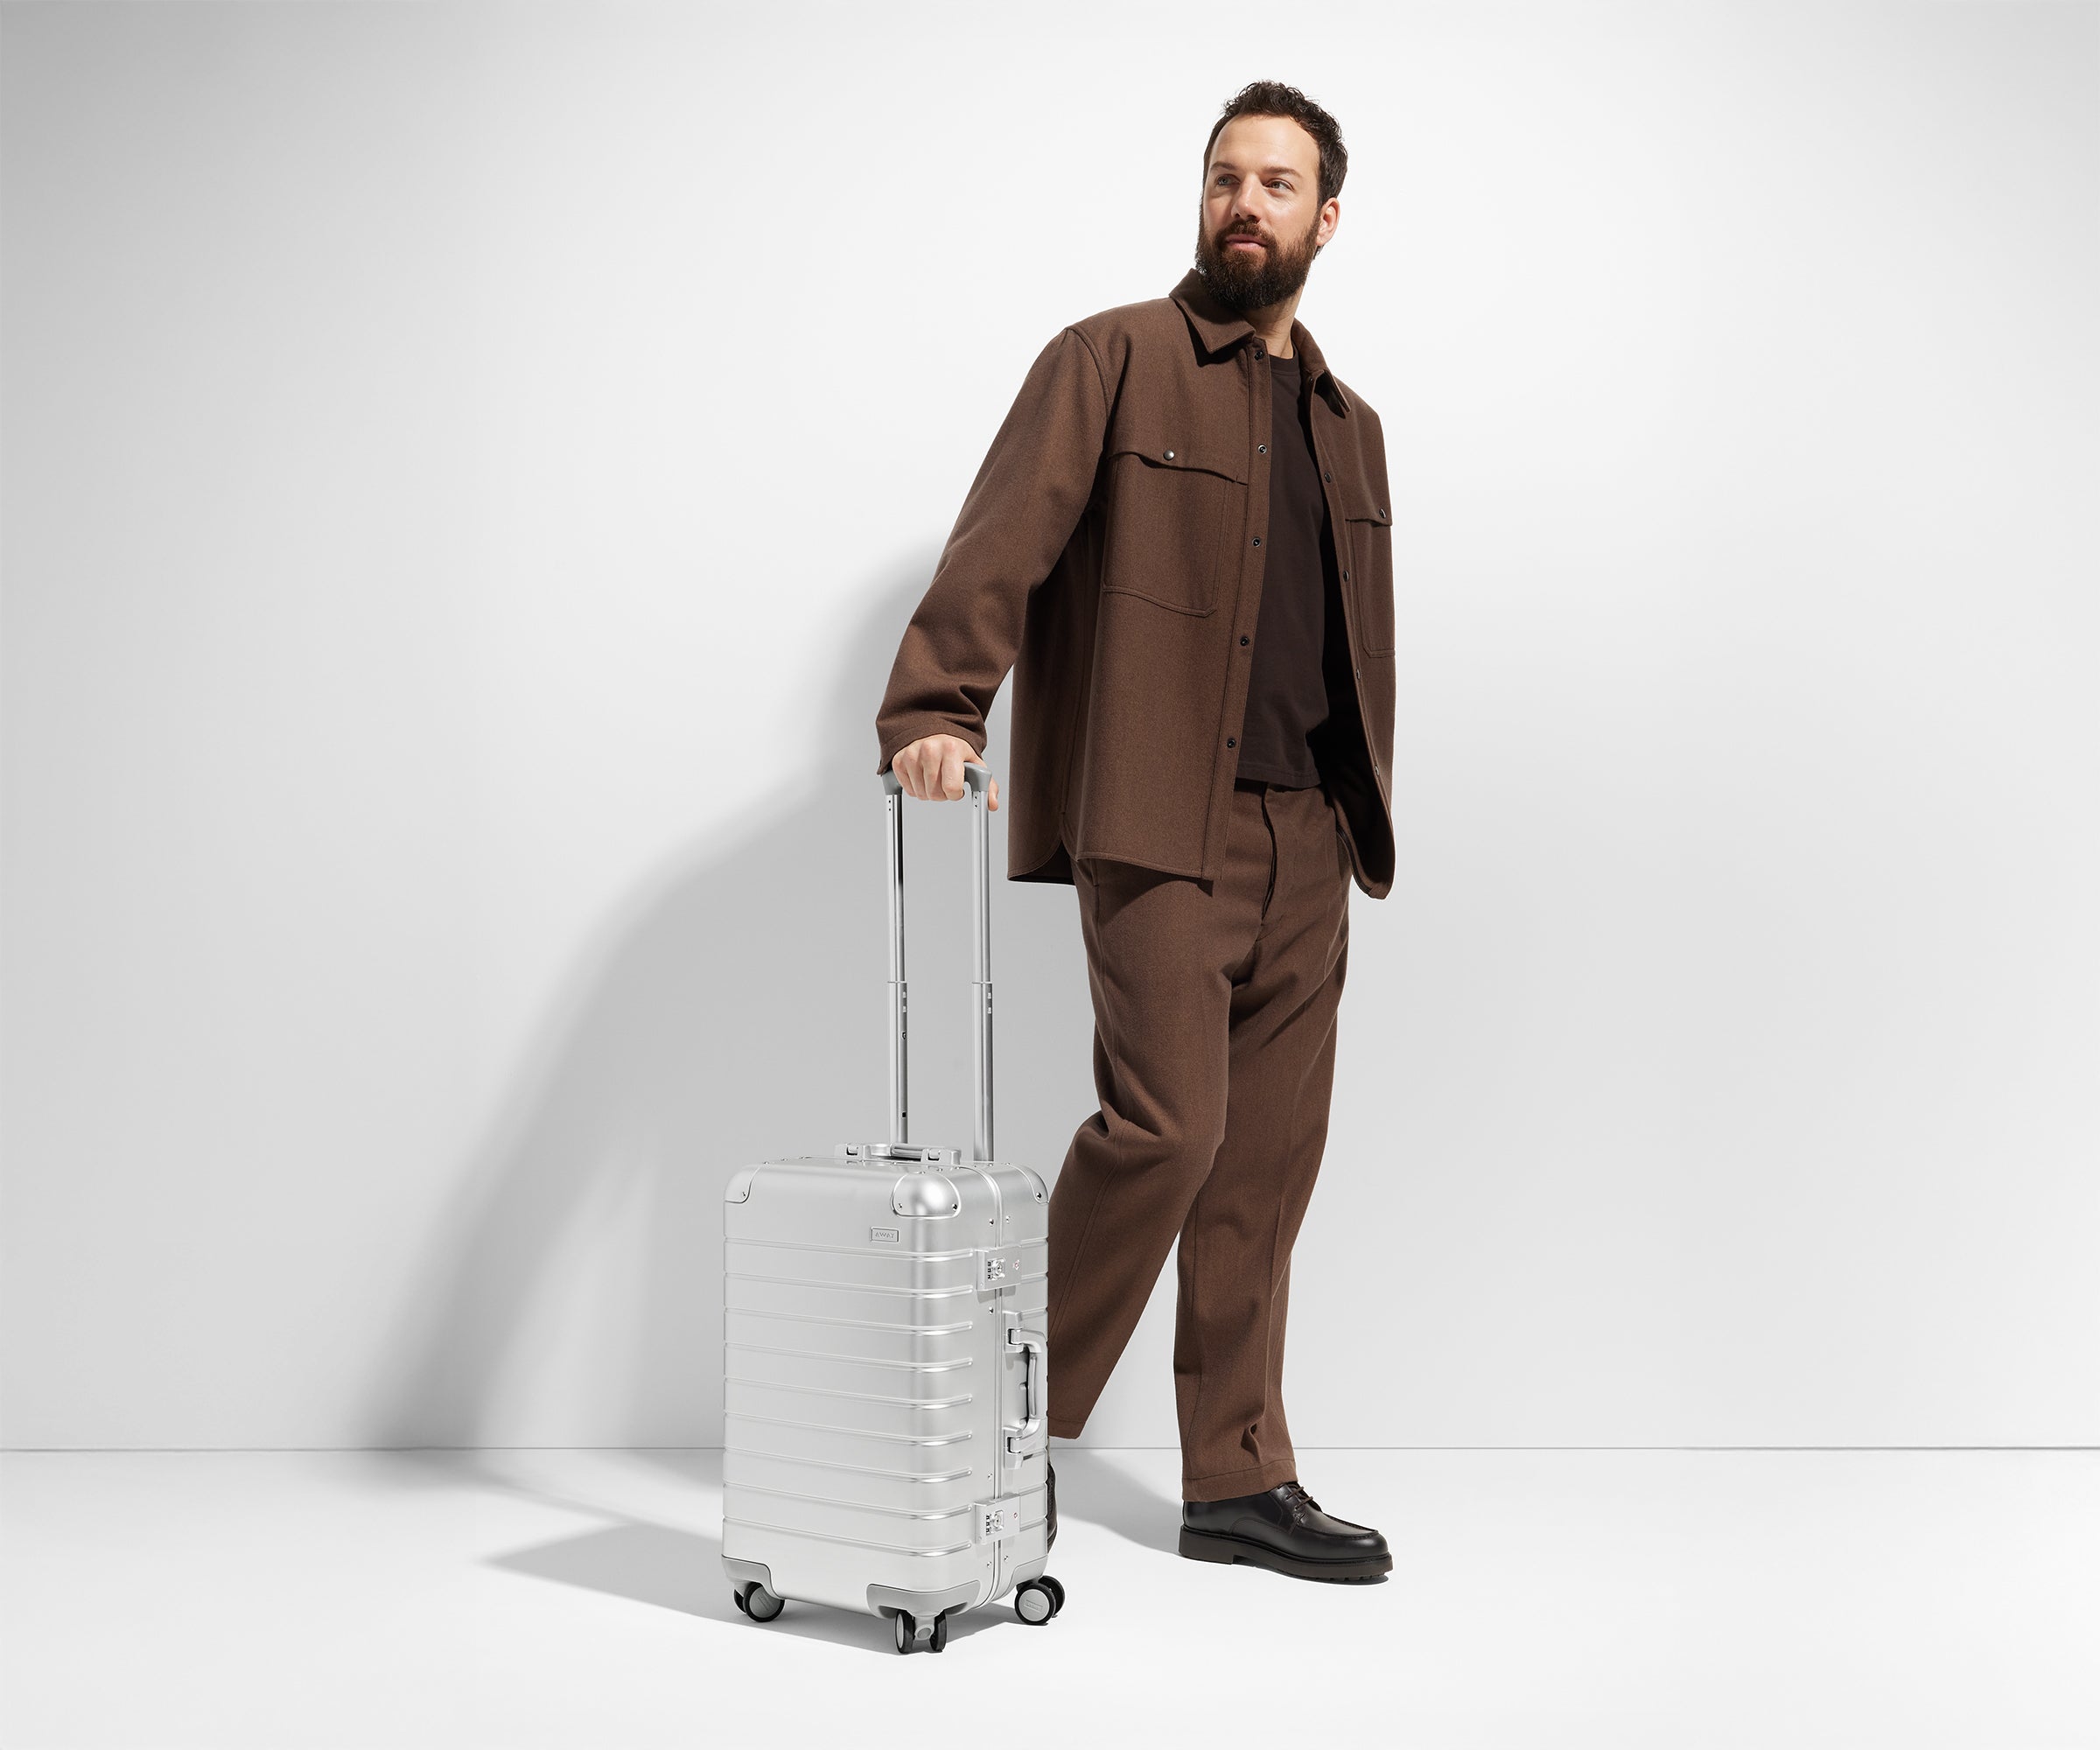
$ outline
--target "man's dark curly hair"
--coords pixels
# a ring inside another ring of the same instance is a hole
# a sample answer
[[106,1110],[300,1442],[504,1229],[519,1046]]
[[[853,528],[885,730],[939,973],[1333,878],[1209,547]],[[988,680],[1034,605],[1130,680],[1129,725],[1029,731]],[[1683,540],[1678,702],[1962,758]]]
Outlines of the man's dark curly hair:
[[1347,173],[1348,156],[1339,125],[1331,115],[1294,87],[1274,80],[1257,80],[1246,86],[1225,105],[1208,137],[1204,150],[1203,168],[1207,176],[1216,137],[1228,121],[1243,115],[1286,117],[1298,122],[1312,137],[1318,147],[1320,168],[1320,194],[1321,205],[1339,193]]

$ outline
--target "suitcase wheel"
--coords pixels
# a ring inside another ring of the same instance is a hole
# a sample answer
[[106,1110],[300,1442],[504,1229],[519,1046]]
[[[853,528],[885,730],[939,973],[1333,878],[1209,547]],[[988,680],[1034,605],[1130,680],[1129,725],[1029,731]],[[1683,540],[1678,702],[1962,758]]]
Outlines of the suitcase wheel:
[[785,1600],[767,1590],[760,1581],[747,1581],[732,1593],[733,1600],[738,1609],[757,1621],[769,1621],[779,1616],[784,1606]]
[[[895,1645],[899,1653],[908,1654],[917,1649],[917,1619],[909,1613],[899,1609],[893,1616]],[[927,1649],[935,1653],[944,1651],[948,1640],[948,1618],[950,1611],[944,1609],[934,1617],[926,1644]]]
[[1062,1610],[1065,1601],[1065,1591],[1060,1581],[1047,1572],[1039,1577],[1040,1583],[1052,1592],[1054,1600],[1053,1616]]
[[1030,1580],[1018,1588],[1015,1593],[1014,1608],[1021,1620],[1032,1626],[1040,1626],[1048,1622],[1056,1612],[1060,1602],[1057,1594],[1040,1578]]

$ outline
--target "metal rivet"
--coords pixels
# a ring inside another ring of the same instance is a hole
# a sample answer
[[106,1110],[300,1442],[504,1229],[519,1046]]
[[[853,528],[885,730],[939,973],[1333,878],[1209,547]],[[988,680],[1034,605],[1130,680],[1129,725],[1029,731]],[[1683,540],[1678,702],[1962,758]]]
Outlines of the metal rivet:
[[1264,444],[1257,444],[1257,452],[1264,454],[1267,452],[1268,446]]
[[1170,461],[1173,459],[1175,453],[1171,448],[1163,452],[1163,458]]
[[1252,544],[1257,548],[1262,544],[1261,537],[1254,537]]

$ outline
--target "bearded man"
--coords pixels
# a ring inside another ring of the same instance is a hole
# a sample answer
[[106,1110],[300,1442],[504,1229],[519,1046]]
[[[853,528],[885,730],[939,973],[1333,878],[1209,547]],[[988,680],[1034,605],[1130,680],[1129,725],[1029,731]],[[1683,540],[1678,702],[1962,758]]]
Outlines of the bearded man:
[[[1263,80],[1228,102],[1207,141],[1194,267],[1166,297],[1114,308],[1066,327],[1039,355],[990,449],[900,646],[878,716],[878,761],[916,798],[960,800],[964,763],[983,764],[985,714],[1010,668],[1015,680],[1008,878],[1074,885],[1090,977],[1097,1110],[1077,1127],[1049,1207],[1048,1431],[1079,1437],[1178,1239],[1174,1382],[1182,1456],[1182,1555],[1329,1580],[1372,1579],[1392,1567],[1382,1534],[1324,1512],[1300,1483],[1281,1392],[1290,1262],[1325,1149],[1352,885],[1377,900],[1390,892],[1396,856],[1389,792],[1396,684],[1390,500],[1378,416],[1334,374],[1295,312],[1312,262],[1336,233],[1347,157],[1335,120],[1294,88]],[[1048,1475],[1045,1514],[1055,1535],[1054,1473]]]

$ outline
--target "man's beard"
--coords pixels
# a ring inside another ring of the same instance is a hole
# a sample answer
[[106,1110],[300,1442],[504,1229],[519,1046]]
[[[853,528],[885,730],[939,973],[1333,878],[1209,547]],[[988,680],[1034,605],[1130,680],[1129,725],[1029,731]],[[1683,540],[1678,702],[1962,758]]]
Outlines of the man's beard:
[[[1318,215],[1295,248],[1284,242],[1264,250],[1258,257],[1225,247],[1200,214],[1195,265],[1211,290],[1228,307],[1242,313],[1271,307],[1297,293],[1305,283],[1317,252]],[[1222,237],[1262,234],[1257,228],[1242,223],[1227,228]]]

